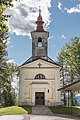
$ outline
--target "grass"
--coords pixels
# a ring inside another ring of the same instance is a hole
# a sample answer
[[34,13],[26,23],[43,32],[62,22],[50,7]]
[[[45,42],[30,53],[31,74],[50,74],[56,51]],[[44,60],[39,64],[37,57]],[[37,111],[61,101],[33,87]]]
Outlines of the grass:
[[0,115],[7,115],[20,114],[27,114],[31,113],[31,107],[27,106],[23,107],[13,106],[10,107],[0,108]]
[[32,107],[30,106],[21,106],[22,108],[28,112],[28,114],[31,114],[32,112]]
[[72,113],[75,114],[80,115],[80,106],[73,106],[72,109],[73,110]]
[[51,111],[55,114],[55,113],[60,114],[69,114],[76,115],[80,115],[80,106],[76,106],[68,107],[56,106],[50,106]]

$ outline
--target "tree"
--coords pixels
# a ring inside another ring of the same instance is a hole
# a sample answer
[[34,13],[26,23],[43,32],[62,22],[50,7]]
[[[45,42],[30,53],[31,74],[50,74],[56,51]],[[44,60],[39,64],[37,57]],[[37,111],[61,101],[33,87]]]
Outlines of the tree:
[[66,73],[68,77],[68,80],[70,76],[70,82],[73,82],[75,80],[79,80],[80,78],[80,41],[78,37],[73,38],[68,44],[67,43],[63,49],[61,49],[58,59],[58,63],[59,62],[61,66],[62,62],[61,64],[61,57],[64,63],[64,65],[63,65],[65,69],[65,73],[67,70],[67,73]]
[[[63,54],[62,56],[63,50],[61,48],[61,51],[58,57],[58,59],[57,63],[61,66],[60,75],[60,80],[61,78],[60,83],[60,87],[64,87],[65,85],[64,77],[65,73],[65,69],[64,68],[65,64]],[[64,101],[64,105],[66,105],[66,96],[65,92],[61,92],[62,101]]]
[[[2,93],[3,99],[4,97],[3,102],[4,102],[4,106],[8,106],[16,104],[15,103],[15,95],[14,97],[13,91],[12,84],[11,84],[13,80],[15,75],[17,72],[17,66],[16,66],[12,63],[8,63],[7,62],[5,71],[4,76],[5,82],[3,82],[3,88],[4,88]],[[6,78],[5,79],[5,77],[6,77]]]
[[[77,37],[76,37],[72,39],[69,43],[64,46],[64,48],[62,48],[58,57],[58,62],[61,66],[62,64],[62,70],[61,75],[62,73],[62,79],[63,77],[62,82],[63,86],[68,84],[76,80],[80,80],[80,39]],[[71,96],[73,96],[72,94]]]
[[7,61],[7,56],[8,54],[6,50],[7,45],[6,45],[8,37],[8,26],[4,23],[9,20],[7,19],[11,16],[9,15],[5,15],[4,12],[6,9],[13,6],[12,1],[14,0],[0,0],[0,101],[5,105],[3,106],[8,106],[12,104],[12,99],[11,88],[12,90],[11,82],[13,73],[16,72],[16,66],[12,64],[8,64]]

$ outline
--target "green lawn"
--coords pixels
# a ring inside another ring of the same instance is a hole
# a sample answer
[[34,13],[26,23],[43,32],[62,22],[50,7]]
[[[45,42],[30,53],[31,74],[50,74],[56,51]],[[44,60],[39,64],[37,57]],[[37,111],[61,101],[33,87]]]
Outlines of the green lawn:
[[21,107],[29,113],[27,114],[31,114],[32,112],[32,107],[30,106],[23,106]]
[[57,106],[52,106],[54,107],[51,106],[50,108],[53,113],[62,114],[67,114],[80,115],[80,106],[72,106],[72,109],[71,107],[67,107]]
[[16,106],[12,106],[10,107],[0,108],[0,115],[6,115],[19,114],[29,114],[31,111],[31,107],[27,106],[23,107],[24,108]]

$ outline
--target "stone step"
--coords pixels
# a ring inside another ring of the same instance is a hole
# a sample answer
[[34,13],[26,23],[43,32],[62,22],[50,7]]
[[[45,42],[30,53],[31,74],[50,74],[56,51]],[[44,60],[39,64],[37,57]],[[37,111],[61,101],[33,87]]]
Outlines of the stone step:
[[52,111],[50,110],[48,106],[43,106],[39,105],[37,106],[33,106],[32,109],[32,114],[35,115],[53,115]]

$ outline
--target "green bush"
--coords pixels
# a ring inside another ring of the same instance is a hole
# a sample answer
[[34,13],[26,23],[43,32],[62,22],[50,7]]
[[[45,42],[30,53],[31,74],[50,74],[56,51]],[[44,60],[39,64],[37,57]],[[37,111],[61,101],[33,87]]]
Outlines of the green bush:
[[50,106],[51,111],[55,114],[55,113],[60,114],[67,114],[80,115],[80,106],[74,106],[70,107],[58,106]]

